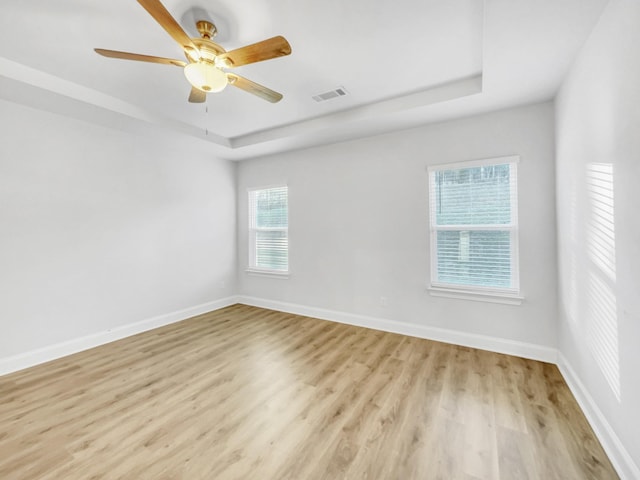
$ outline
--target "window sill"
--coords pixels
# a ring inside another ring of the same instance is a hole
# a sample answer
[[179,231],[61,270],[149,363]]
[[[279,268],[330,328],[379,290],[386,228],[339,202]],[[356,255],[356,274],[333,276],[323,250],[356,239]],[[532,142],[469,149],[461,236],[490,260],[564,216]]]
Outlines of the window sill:
[[288,279],[290,275],[289,271],[262,270],[260,269],[247,268],[245,271],[248,275],[255,276],[268,277],[284,279]]
[[521,305],[524,299],[524,297],[514,294],[497,292],[473,290],[459,289],[436,286],[430,286],[428,289],[430,295],[437,297],[453,298],[467,300],[494,303],[510,305]]

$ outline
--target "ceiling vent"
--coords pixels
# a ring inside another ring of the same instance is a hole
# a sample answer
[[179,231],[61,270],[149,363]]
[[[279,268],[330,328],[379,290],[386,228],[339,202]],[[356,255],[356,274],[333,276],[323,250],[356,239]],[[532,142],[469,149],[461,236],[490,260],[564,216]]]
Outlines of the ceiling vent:
[[322,102],[343,96],[347,95],[348,93],[344,87],[341,86],[336,89],[312,96],[313,99],[317,102]]

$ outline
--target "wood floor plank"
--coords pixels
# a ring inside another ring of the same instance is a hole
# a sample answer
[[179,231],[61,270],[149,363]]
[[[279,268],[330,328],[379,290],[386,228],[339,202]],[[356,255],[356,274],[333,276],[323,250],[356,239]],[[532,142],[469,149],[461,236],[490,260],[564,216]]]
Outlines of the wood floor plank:
[[570,479],[608,480],[618,478],[556,366],[484,351],[361,328],[242,305],[235,305],[0,378],[0,478],[13,480],[104,479],[293,479],[503,480]]

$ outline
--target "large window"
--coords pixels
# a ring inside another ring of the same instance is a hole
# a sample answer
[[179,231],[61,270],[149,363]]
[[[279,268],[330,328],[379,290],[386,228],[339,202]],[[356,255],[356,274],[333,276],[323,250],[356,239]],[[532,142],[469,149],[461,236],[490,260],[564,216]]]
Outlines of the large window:
[[519,295],[518,256],[517,175],[518,157],[513,156],[464,163],[434,166],[429,168],[431,256],[431,290],[452,290],[491,295]]
[[274,187],[249,190],[249,270],[260,271],[270,273],[288,273],[288,186],[279,186]]

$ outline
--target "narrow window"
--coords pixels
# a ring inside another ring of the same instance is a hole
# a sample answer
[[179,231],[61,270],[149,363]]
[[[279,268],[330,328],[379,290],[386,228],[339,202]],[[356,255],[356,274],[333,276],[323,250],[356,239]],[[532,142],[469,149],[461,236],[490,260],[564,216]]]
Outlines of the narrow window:
[[249,270],[276,273],[287,273],[289,268],[288,255],[288,186],[278,186],[274,187],[249,190]]

